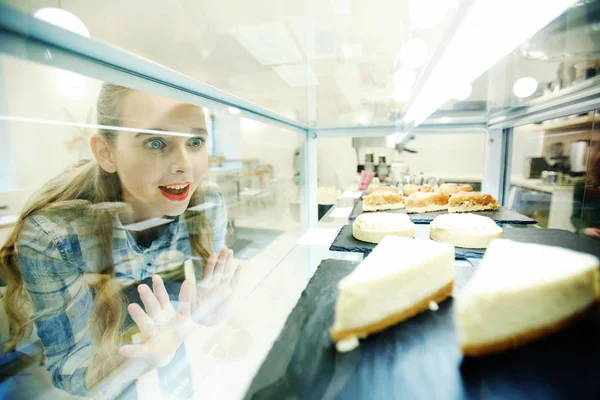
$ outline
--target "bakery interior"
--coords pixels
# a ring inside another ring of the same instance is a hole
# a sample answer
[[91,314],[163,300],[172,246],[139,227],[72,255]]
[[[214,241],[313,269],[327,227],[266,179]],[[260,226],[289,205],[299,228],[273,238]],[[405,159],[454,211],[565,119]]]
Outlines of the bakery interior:
[[[194,327],[182,344],[190,356],[185,368],[169,370],[167,383],[155,369],[135,378],[117,398],[158,399],[214,399],[511,398],[600,398],[600,383],[596,380],[600,310],[594,309],[559,331],[496,355],[470,358],[457,344],[457,299],[485,259],[485,248],[472,251],[454,247],[454,294],[415,316],[361,340],[358,347],[343,353],[330,336],[339,281],[364,262],[377,245],[353,239],[352,224],[363,213],[368,189],[386,185],[401,194],[412,185],[437,193],[453,182],[497,200],[496,221],[506,239],[593,255],[600,257],[600,0],[388,0],[216,1],[146,1],[0,0],[0,242],[8,241],[28,200],[48,181],[82,159],[91,159],[90,139],[98,130],[96,103],[103,83],[115,84],[155,96],[203,107],[206,118],[208,163],[206,179],[219,185],[227,213],[225,242],[242,268],[230,312],[219,325]],[[14,399],[81,398],[56,386],[44,360],[44,348],[35,330],[15,349],[1,351],[0,397]],[[433,213],[412,214],[399,210],[414,222],[415,249],[429,245]],[[533,248],[516,246],[510,263],[537,264]],[[392,265],[403,263],[403,251],[384,252],[383,246],[372,257]],[[12,334],[6,310],[1,307],[0,341],[5,345]],[[556,256],[569,266],[568,253]],[[545,281],[542,271],[532,285]],[[535,308],[536,298],[521,308]],[[143,122],[132,120],[132,132]]]

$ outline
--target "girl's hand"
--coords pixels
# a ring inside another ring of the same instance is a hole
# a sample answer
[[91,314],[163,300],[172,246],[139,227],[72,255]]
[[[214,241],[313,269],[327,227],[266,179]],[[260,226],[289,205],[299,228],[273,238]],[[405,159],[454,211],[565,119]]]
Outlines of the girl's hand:
[[123,357],[141,359],[147,363],[149,368],[161,367],[169,364],[178,348],[182,344],[185,334],[192,324],[191,319],[191,297],[195,286],[189,281],[184,281],[181,287],[177,311],[171,303],[163,281],[160,276],[156,275],[153,278],[153,291],[145,284],[138,286],[138,291],[144,305],[145,311],[136,303],[128,305],[128,311],[144,338],[141,344],[124,345],[118,350]]
[[193,321],[204,325],[215,325],[224,321],[228,316],[232,305],[233,295],[238,285],[241,268],[232,261],[233,255],[233,251],[227,248],[223,248],[218,256],[214,252],[206,262],[202,279],[192,290],[191,296],[192,318]]

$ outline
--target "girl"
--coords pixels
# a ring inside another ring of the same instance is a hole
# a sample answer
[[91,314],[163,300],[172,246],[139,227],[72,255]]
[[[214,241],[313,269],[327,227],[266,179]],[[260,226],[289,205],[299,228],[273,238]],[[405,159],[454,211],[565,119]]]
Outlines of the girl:
[[[97,104],[98,124],[104,126],[90,141],[95,161],[84,161],[49,182],[29,200],[8,240],[0,251],[0,272],[7,285],[4,305],[11,324],[11,348],[27,334],[32,321],[36,323],[54,385],[71,393],[83,396],[128,359],[138,361],[118,377],[119,383],[133,380],[150,369],[168,364],[193,323],[215,323],[226,314],[239,274],[239,268],[231,263],[232,251],[224,246],[227,218],[222,196],[216,187],[203,181],[208,166],[206,118],[201,108],[106,83],[102,88]],[[126,344],[133,333],[131,326],[142,333],[143,343]],[[169,294],[178,299],[177,312],[171,304]],[[144,309],[137,305],[140,298]],[[165,131],[158,135],[150,131]]]

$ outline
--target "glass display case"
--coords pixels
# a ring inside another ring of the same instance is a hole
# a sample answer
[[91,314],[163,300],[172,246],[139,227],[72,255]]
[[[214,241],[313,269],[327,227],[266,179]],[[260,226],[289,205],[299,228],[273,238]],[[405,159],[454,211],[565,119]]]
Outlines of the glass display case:
[[[493,372],[469,373],[469,362],[460,358],[452,323],[453,300],[428,303],[409,331],[375,335],[349,354],[337,353],[329,335],[339,279],[366,259],[376,245],[348,244],[368,186],[389,185],[399,192],[413,184],[439,194],[447,183],[488,195],[509,218],[497,221],[510,238],[558,229],[586,242],[585,252],[598,255],[600,232],[598,192],[600,81],[597,75],[600,1],[536,1],[422,0],[360,2],[347,0],[234,2],[146,2],[16,1],[0,1],[0,277],[1,308],[0,398],[230,399],[247,398],[363,398],[395,379],[394,396],[472,398]],[[456,247],[454,294],[459,295],[481,262],[485,249],[470,251]],[[524,383],[507,374],[491,386],[501,398]],[[430,242],[430,216],[413,218],[415,239]],[[549,379],[542,367],[530,394],[543,393],[540,379]],[[401,254],[389,260],[401,266]],[[421,345],[408,338],[423,337]]]

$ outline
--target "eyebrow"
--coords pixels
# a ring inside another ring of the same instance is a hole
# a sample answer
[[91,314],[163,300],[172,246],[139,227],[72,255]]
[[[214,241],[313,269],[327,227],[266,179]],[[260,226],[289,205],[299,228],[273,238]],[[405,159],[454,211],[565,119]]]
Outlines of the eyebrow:
[[140,136],[150,136],[158,134],[163,134],[171,136],[182,136],[191,137],[197,135],[208,135],[208,131],[203,128],[192,128],[190,133],[185,134],[181,133],[177,133],[158,128],[152,128],[151,131],[155,131],[151,133],[144,130],[147,132],[139,132],[134,135],[134,139]]

